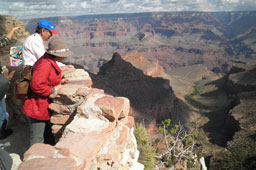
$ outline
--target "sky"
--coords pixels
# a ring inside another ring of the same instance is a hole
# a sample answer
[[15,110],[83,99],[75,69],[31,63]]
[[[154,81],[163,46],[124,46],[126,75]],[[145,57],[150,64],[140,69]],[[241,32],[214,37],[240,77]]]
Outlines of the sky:
[[0,15],[8,15],[16,17],[20,19],[42,18],[46,17],[65,16],[73,16],[86,15],[103,14],[126,13],[154,12],[190,11],[216,12],[225,11],[256,11],[256,0],[0,0]]

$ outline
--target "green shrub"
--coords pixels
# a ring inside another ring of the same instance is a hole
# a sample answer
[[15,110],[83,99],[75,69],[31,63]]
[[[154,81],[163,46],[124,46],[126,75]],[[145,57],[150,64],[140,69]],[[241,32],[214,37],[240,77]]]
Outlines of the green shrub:
[[134,129],[134,134],[136,138],[137,142],[138,147],[139,146],[149,144],[149,142],[146,129],[144,125],[141,123],[138,124],[137,123]]
[[185,100],[188,102],[190,102],[193,96],[199,95],[200,93],[197,86],[195,85],[192,87],[194,88],[193,92],[192,92],[189,94],[185,95]]
[[144,165],[145,169],[146,170],[151,170],[155,169],[155,161],[154,156],[155,156],[153,148],[148,144],[144,145],[143,145],[139,147],[138,148],[140,152],[139,159],[138,161]]
[[136,125],[134,128],[134,134],[136,138],[138,147],[138,149],[140,152],[139,159],[138,161],[144,165],[145,169],[146,170],[150,170],[155,169],[155,153],[151,145],[150,145],[146,130],[145,126],[141,123],[137,124]]

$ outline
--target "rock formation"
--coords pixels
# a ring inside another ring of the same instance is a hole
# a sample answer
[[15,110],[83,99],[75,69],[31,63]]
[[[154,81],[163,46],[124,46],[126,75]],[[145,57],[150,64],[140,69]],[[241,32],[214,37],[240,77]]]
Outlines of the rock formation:
[[[104,91],[112,95],[117,96],[122,96],[126,97],[130,100],[132,108],[131,115],[135,116],[136,121],[143,121],[147,124],[153,121],[157,121],[158,122],[162,120],[172,116],[172,111],[174,111],[176,98],[170,85],[168,80],[158,77],[161,73],[162,70],[160,66],[156,64],[155,65],[144,58],[138,54],[136,54],[140,57],[137,57],[132,54],[121,57],[119,53],[114,53],[111,60],[105,63],[100,69],[99,73],[96,75],[91,75],[94,84],[93,86],[97,88],[104,89]],[[132,60],[131,63],[126,61]],[[142,67],[147,69],[141,70]],[[156,77],[150,77],[153,76],[158,76]]]
[[19,170],[33,170],[38,169],[47,170],[51,169],[58,170],[83,170],[100,169],[104,170],[111,169],[133,169],[135,170],[144,169],[143,165],[137,162],[139,154],[137,147],[136,140],[133,133],[134,118],[128,115],[130,104],[128,99],[124,97],[116,97],[106,94],[100,89],[92,88],[92,81],[88,73],[81,69],[72,69],[63,75],[70,81],[50,96],[52,102],[49,107],[53,112],[50,120],[53,125],[51,130],[55,136],[56,144],[53,146],[46,144],[34,144],[25,152],[23,161],[19,166]]

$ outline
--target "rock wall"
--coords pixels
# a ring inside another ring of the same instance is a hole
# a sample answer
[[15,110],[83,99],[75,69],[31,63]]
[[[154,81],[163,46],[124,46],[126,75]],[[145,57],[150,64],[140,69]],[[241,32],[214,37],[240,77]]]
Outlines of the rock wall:
[[88,73],[81,69],[72,69],[65,72],[63,76],[70,80],[67,84],[61,85],[60,89],[50,96],[52,102],[49,107],[53,113],[50,120],[53,124],[52,131],[55,136],[56,142],[55,146],[44,144],[34,144],[25,152],[23,162],[19,165],[19,170],[34,170],[39,168],[42,170],[69,170],[116,169],[144,169],[143,165],[137,162],[139,154],[137,147],[136,140],[133,131],[134,118],[128,115],[130,107],[130,103],[128,99],[123,97],[116,97],[105,94],[101,89],[92,88],[92,82]]

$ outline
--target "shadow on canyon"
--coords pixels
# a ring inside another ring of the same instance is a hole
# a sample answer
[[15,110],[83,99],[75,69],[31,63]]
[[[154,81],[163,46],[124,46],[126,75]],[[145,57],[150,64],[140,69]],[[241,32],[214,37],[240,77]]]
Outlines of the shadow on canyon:
[[[93,74],[88,71],[93,82],[93,87],[102,89],[106,92],[114,96],[122,96],[127,97],[130,101],[131,107],[134,113],[132,113],[135,118],[136,122],[145,121],[146,124],[154,120],[158,123],[168,118],[171,118],[173,123],[178,123],[179,121],[186,126],[187,122],[190,118],[189,112],[191,111],[187,103],[177,98],[169,84],[168,80],[161,78],[155,78],[145,75],[141,70],[136,68],[130,63],[122,59],[119,54],[114,53],[111,60],[102,65],[98,74]],[[208,135],[211,143],[216,144],[223,147],[227,147],[227,142],[233,139],[233,135],[240,130],[238,122],[230,115],[229,111],[240,102],[236,99],[231,99],[229,105],[225,107],[217,109],[213,107],[208,108],[200,103],[191,103],[195,108],[211,109],[211,112],[201,112],[201,115],[206,117],[210,120],[201,127]],[[204,97],[214,96],[219,90],[213,91],[204,94]]]
[[169,84],[169,81],[165,79],[159,77],[155,78],[145,75],[141,70],[136,68],[130,63],[122,59],[118,53],[114,53],[112,59],[103,65],[97,75],[90,73],[93,83],[93,87],[102,89],[106,92],[114,96],[122,96],[127,97],[130,101],[131,106],[133,111],[138,112],[133,115],[137,121],[139,120],[149,122],[156,119],[156,122],[160,122],[161,120],[169,118],[174,106],[174,101],[176,98],[172,89]]
[[[239,98],[236,96],[231,96],[233,97],[228,97],[228,99],[229,103],[225,106],[218,107],[214,108],[213,106],[203,106],[204,109],[208,109],[211,111],[209,112],[204,112],[201,114],[205,116],[210,120],[205,124],[201,127],[206,133],[207,133],[211,143],[216,144],[223,147],[226,147],[228,142],[229,141],[233,140],[233,137],[235,133],[241,130],[238,121],[234,119],[230,112],[232,109],[240,103]],[[208,93],[203,94],[202,96],[207,97],[212,97],[215,95],[219,95],[221,90],[215,90]],[[201,107],[197,105],[198,109],[199,108]]]

